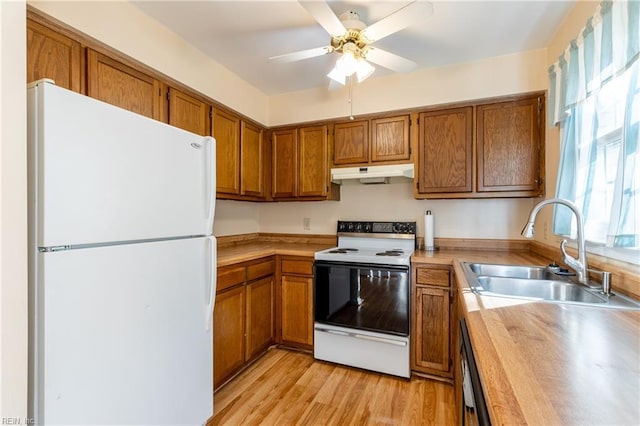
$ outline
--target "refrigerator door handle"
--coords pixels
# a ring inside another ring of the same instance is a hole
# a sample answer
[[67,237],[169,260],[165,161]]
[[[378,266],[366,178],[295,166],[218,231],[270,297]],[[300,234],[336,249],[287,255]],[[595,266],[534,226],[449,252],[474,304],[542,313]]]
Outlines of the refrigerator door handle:
[[216,162],[215,139],[209,136],[204,138],[204,141],[206,145],[206,155],[208,155],[207,169],[205,173],[205,177],[206,181],[205,188],[206,193],[204,195],[207,201],[207,229],[208,233],[213,233],[213,227],[215,210],[216,188],[216,181],[215,170]]
[[217,282],[216,265],[216,239],[212,236],[206,237],[208,246],[207,255],[207,262],[204,264],[208,266],[209,282],[209,293],[206,308],[206,331],[210,331],[212,327],[215,298]]

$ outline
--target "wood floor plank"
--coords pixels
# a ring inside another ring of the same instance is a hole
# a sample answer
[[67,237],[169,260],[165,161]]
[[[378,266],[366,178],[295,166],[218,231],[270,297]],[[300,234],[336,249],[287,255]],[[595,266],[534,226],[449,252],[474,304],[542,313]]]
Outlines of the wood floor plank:
[[436,424],[449,425],[455,423],[453,388],[447,384],[416,377],[410,380],[314,360],[311,354],[274,348],[217,392],[214,397],[214,416],[209,420],[208,425],[401,425]]

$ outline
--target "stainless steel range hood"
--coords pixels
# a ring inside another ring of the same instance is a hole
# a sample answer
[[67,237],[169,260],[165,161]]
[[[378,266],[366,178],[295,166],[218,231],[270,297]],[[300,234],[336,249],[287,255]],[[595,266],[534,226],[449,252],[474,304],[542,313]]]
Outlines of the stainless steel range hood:
[[331,178],[332,182],[340,184],[347,180],[358,180],[364,184],[388,183],[390,177],[401,177],[411,179],[414,177],[414,163],[402,164],[363,167],[335,168],[331,169]]

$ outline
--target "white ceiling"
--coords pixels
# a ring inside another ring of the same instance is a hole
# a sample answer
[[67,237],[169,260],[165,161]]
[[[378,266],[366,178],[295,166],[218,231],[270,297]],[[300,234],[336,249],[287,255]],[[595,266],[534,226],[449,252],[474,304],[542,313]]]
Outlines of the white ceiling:
[[[338,57],[335,53],[291,63],[271,63],[269,57],[306,49],[325,46],[330,43],[330,36],[296,0],[278,1],[267,0],[257,1],[228,0],[190,1],[143,1],[132,2],[138,7],[218,62],[266,94],[270,95],[326,86],[329,80],[326,76]],[[473,0],[469,1],[433,1],[433,15],[424,18],[424,23],[409,27],[376,42],[375,46],[417,62],[418,69],[472,61],[490,57],[546,47],[569,10],[573,7],[575,0],[560,0],[548,1],[536,0],[488,1]],[[334,1],[327,2],[337,16],[348,10],[356,11],[368,26],[409,3],[409,1],[368,1],[364,0]],[[377,65],[371,79],[392,73]]]

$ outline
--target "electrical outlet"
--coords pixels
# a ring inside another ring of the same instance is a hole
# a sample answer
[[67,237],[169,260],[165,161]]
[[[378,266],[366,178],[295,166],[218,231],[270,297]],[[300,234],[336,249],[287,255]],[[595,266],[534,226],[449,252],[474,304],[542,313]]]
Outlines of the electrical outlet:
[[311,219],[307,217],[303,218],[303,229],[306,230],[310,230],[311,228]]

